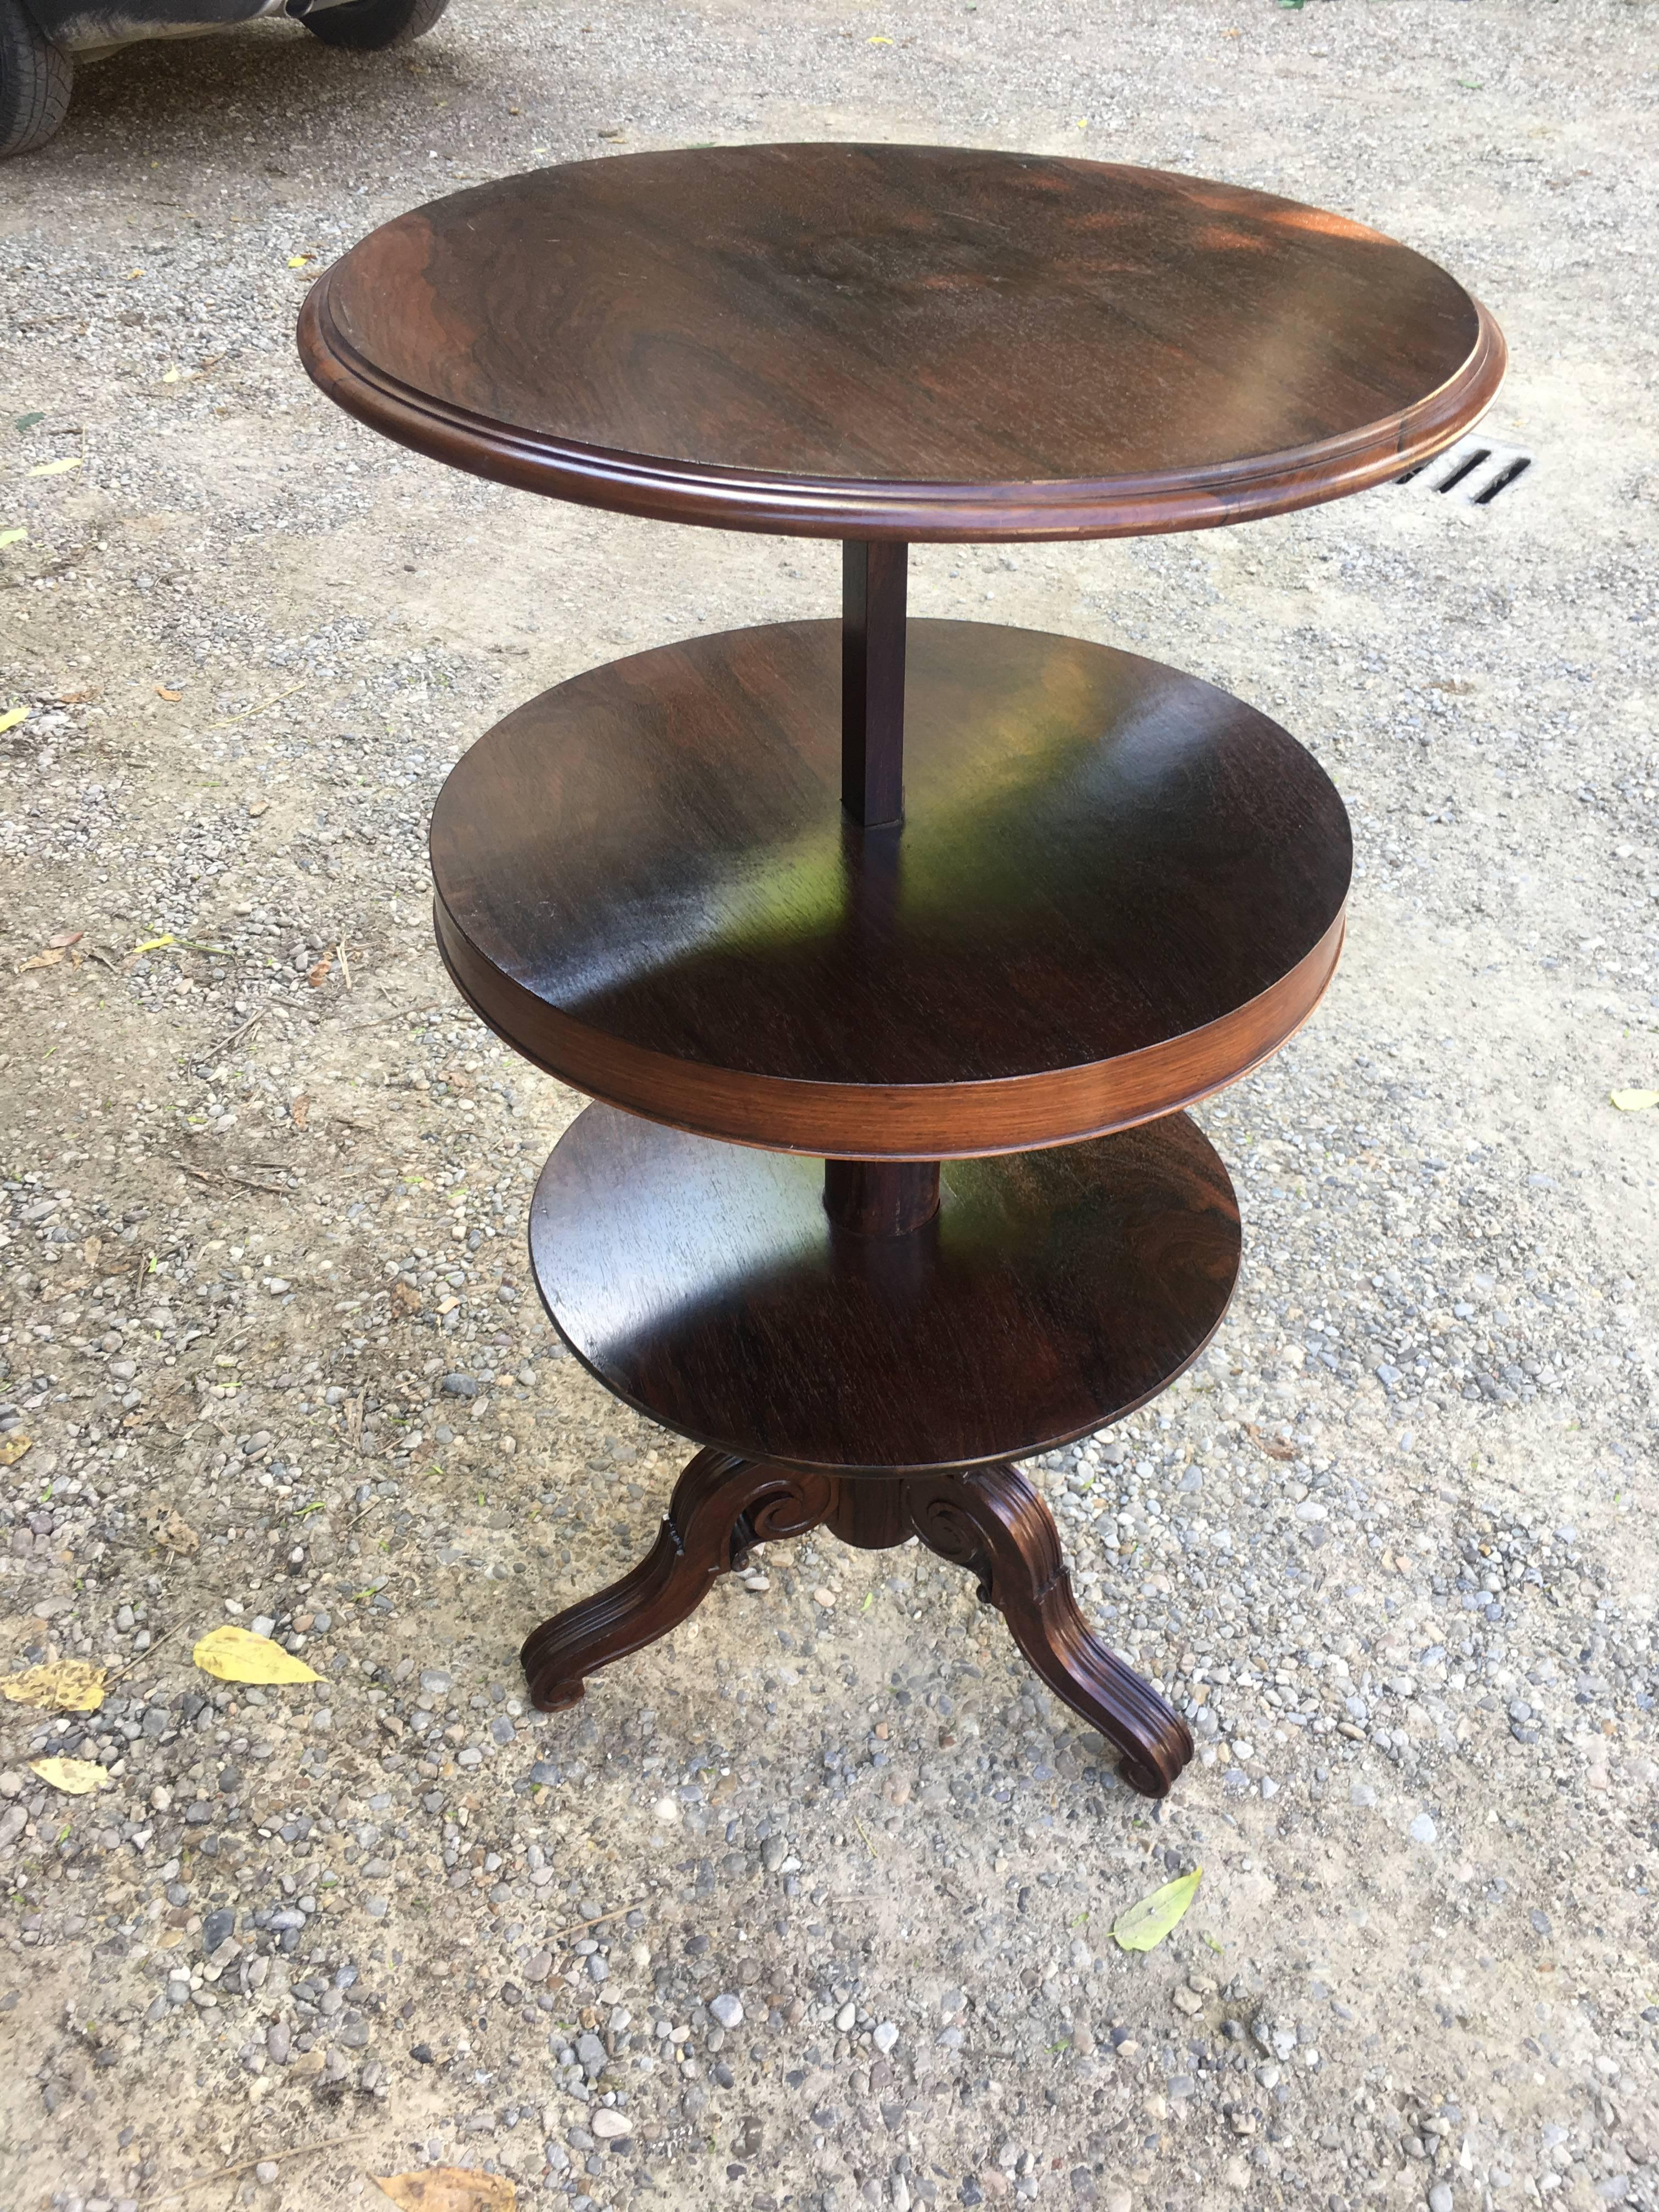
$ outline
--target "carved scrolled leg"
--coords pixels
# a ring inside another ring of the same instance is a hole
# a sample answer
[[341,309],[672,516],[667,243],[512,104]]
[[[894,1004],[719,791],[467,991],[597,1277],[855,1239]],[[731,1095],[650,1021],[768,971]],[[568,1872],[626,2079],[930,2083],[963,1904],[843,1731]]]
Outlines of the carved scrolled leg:
[[1120,1775],[1131,1788],[1149,1797],[1164,1797],[1193,1754],[1193,1738],[1181,1717],[1091,1632],[1078,1607],[1063,1565],[1056,1527],[1047,1506],[1025,1479],[1012,1467],[1000,1466],[960,1476],[913,1477],[905,1483],[906,1505],[914,1530],[933,1552],[975,1574],[981,1599],[1000,1610],[1021,1652],[1058,1698],[1080,1714],[1120,1749]]
[[741,1564],[752,1543],[805,1534],[822,1521],[830,1508],[831,1487],[827,1479],[707,1449],[698,1454],[682,1472],[653,1550],[641,1563],[618,1582],[548,1620],[526,1638],[520,1654],[532,1705],[545,1711],[566,1709],[582,1698],[586,1674],[666,1635],[693,1613],[718,1576]]

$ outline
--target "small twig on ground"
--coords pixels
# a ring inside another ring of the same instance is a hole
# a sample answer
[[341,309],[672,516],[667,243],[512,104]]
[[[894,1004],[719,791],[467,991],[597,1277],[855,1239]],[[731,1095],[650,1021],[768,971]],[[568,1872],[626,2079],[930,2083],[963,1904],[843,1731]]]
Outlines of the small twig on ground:
[[254,717],[264,712],[270,707],[305,689],[304,684],[295,686],[267,700],[260,704],[241,711],[219,722],[206,726],[209,732],[226,728],[239,721]]
[[143,2212],[150,2212],[150,2208],[173,2202],[191,2192],[228,2179],[238,2178],[268,2160],[274,2162],[314,2154],[366,2139],[368,2130],[344,2136],[331,2138],[284,2150],[262,2152],[239,2163],[228,2165],[167,2191],[141,2200]]
[[109,1682],[118,1680],[134,1668],[147,1662],[161,1644],[176,1632],[182,1622],[177,1620],[152,1638],[151,1644],[144,1652],[136,1655],[124,1666],[115,1670],[108,1678]]
[[215,1058],[232,1046],[256,1026],[262,1020],[265,1010],[262,1008],[257,1010],[220,1042],[209,1048],[200,1057],[204,1060]]
[[340,963],[343,981],[349,994],[354,988],[344,943],[343,939],[336,947]]
[[552,1932],[548,1940],[556,1942],[568,1936],[579,1934],[592,1927],[620,1917],[649,1901],[647,1896],[596,1916],[591,1920],[584,1919]]

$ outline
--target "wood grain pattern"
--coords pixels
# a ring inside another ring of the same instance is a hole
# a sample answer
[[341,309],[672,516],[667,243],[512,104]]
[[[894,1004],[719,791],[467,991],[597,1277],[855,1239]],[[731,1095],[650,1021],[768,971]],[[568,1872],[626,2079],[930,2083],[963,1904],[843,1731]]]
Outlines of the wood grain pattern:
[[441,793],[431,832],[439,942],[459,988],[514,1048],[591,1096],[716,1136],[824,1155],[941,1158],[1069,1140],[1166,1114],[1229,1083],[1284,1042],[1323,994],[1339,953],[1352,848],[1342,804],[1318,764],[1274,723],[1216,689],[1133,655],[1033,632],[927,620],[909,624],[903,826],[860,832],[840,806],[839,629],[832,623],[776,625],[666,647],[581,676],[518,709],[469,750]]
[[712,1142],[597,1106],[580,1115],[550,1154],[532,1202],[531,1260],[539,1291],[559,1333],[605,1387],[653,1419],[700,1443],[757,1459],[853,1475],[957,1468],[1042,1452],[1101,1426],[1154,1395],[1196,1358],[1223,1316],[1237,1273],[1237,1209],[1224,1166],[1191,1121],[1179,1116],[1093,1143],[945,1166],[938,1214],[907,1236],[873,1237],[840,1231],[826,1213],[817,1162]]
[[975,1574],[981,1600],[1000,1608],[1020,1650],[1054,1693],[1118,1747],[1121,1778],[1151,1798],[1164,1796],[1193,1753],[1186,1723],[1089,1630],[1074,1601],[1051,1513],[1020,1471],[1004,1465],[964,1475],[851,1482],[704,1450],[682,1473],[652,1552],[626,1577],[545,1621],[526,1639],[520,1654],[532,1703],[541,1711],[567,1710],[584,1696],[586,1676],[668,1633],[691,1614],[720,1575],[744,1564],[754,1544],[800,1535],[822,1524],[860,1549],[889,1549],[915,1534],[936,1553]]
[[1411,250],[1347,219],[1266,194],[1171,173],[1024,154],[930,147],[780,145],[633,155],[544,169],[458,192],[383,225],[321,276],[302,310],[299,343],[308,371],[331,398],[376,429],[451,465],[548,495],[662,519],[828,537],[911,539],[1088,537],[1213,526],[1303,507],[1385,480],[1446,447],[1480,417],[1502,380],[1504,344],[1492,320],[1447,273]]

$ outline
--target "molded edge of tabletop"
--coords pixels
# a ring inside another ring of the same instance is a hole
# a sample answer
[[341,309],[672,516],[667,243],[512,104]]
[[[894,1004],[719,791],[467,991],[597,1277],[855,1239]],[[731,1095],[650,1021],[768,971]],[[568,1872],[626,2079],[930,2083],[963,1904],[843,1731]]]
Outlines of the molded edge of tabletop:
[[1477,422],[1497,395],[1507,365],[1507,347],[1495,319],[1471,295],[1479,323],[1474,347],[1444,384],[1411,407],[1334,439],[1269,456],[1154,475],[1025,483],[878,482],[746,471],[586,446],[494,421],[415,390],[371,363],[343,333],[331,310],[331,268],[313,283],[301,309],[296,337],[304,368],[327,397],[365,425],[428,457],[495,482],[574,503],[670,522],[803,537],[915,542],[1053,540],[1147,535],[1224,526],[1320,504],[1389,481],[1448,447]]

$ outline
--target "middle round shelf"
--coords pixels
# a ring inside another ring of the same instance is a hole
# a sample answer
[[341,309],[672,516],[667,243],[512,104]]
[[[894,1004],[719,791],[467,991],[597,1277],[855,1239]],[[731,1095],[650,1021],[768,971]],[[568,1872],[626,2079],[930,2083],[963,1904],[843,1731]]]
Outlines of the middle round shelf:
[[659,1121],[729,1140],[826,1156],[952,1158],[1073,1141],[1168,1114],[1233,1081],[1280,1046],[1318,1002],[1338,959],[1352,850],[1342,801],[1316,761],[1274,722],[1214,687],[1143,658],[1052,635],[958,622],[914,620],[908,625],[904,822],[898,829],[858,830],[840,808],[841,627],[834,620],[772,625],[675,643],[588,672],[526,703],[473,744],[444,785],[431,829],[439,945],[460,989],[514,1048],[583,1091]]

